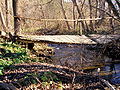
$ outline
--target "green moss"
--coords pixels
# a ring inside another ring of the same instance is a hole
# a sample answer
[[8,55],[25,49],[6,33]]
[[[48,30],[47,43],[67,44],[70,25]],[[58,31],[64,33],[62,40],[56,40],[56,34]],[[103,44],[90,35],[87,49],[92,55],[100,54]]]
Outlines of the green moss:
[[44,72],[42,76],[39,78],[44,82],[57,81],[59,80],[55,74],[51,72]]
[[25,48],[21,48],[20,45],[9,43],[0,43],[0,50],[1,48],[0,53],[0,75],[3,75],[4,68],[5,70],[7,68],[8,69],[10,65],[12,65],[22,63],[26,63],[35,62],[36,60],[31,59],[27,53]]

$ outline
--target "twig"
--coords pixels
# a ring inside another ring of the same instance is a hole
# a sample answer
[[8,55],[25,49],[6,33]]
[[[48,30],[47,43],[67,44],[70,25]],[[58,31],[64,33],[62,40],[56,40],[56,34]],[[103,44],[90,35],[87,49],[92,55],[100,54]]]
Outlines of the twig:
[[74,74],[76,73],[74,73],[72,81],[72,85],[74,83],[76,75]]

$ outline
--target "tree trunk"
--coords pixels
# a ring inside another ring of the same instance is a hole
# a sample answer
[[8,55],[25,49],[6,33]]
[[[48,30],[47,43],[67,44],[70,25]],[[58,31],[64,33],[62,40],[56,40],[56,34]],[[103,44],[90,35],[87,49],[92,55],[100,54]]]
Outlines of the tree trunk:
[[[89,0],[89,4],[90,14],[90,19],[93,19],[92,18],[92,4],[91,0]],[[90,30],[94,30],[93,24],[92,20],[90,20]]]
[[5,4],[6,12],[6,25],[8,28],[8,4],[7,0],[5,0]]
[[[76,6],[79,16],[78,19],[83,17],[82,16],[82,15],[77,4],[76,0],[72,0],[74,6]],[[85,31],[85,26],[83,21],[81,21],[82,27]]]
[[6,13],[6,25],[10,33],[11,29],[12,31],[13,25],[13,16],[12,18],[13,13],[12,0],[5,0]]
[[[73,4],[73,20],[75,20],[75,6]],[[73,24],[74,31],[76,29],[75,25],[76,27],[76,21],[74,21]]]
[[[87,0],[83,0],[83,3],[82,1],[78,1],[81,3],[81,7],[80,11],[81,9],[82,18],[85,18],[85,16],[83,12],[83,9],[84,5],[86,2],[85,1]],[[85,32],[89,31],[90,30],[88,25],[86,21],[84,21],[84,26],[86,26],[86,31]],[[79,16],[78,19],[80,18]],[[79,21],[78,23],[80,23]],[[80,24],[79,25],[80,27]]]
[[99,9],[100,7],[99,13],[99,17],[102,19],[100,20],[97,22],[96,21],[96,26],[100,26],[102,23],[104,19],[105,13],[105,12],[101,10],[105,10],[105,0],[99,0],[98,4],[99,2]]
[[[97,12],[98,14],[98,9],[96,8],[95,13],[95,18],[99,17],[98,16]],[[98,6],[98,0],[96,0],[96,6],[97,8]],[[96,22],[95,20],[95,28],[96,26],[97,20]]]
[[119,7],[120,10],[120,1],[116,0],[115,0],[117,4]]
[[[97,11],[98,13],[98,9],[96,8],[95,13],[95,18],[99,17],[98,16]],[[96,0],[96,6],[97,8],[98,6],[98,0]]]
[[7,33],[7,28],[5,20],[1,7],[0,8],[0,18],[3,29],[4,32]]
[[[112,30],[112,34],[114,34],[114,30],[113,19],[111,18],[109,19],[110,25],[110,29],[112,29],[111,32]],[[112,14],[110,5],[109,8],[109,13]]]
[[[62,14],[63,12],[64,19],[67,19],[67,17],[65,13],[65,10],[64,9],[62,0],[60,0],[60,4],[62,9]],[[70,27],[68,21],[66,21],[66,24],[68,28],[69,31],[70,29]]]
[[[45,19],[45,15],[43,10],[43,6],[41,4],[40,7],[42,15],[42,18]],[[44,24],[44,28],[47,28],[47,21],[45,21]]]
[[106,0],[106,1],[111,8],[115,16],[118,16],[116,17],[120,18],[119,15],[118,11],[117,10],[111,0]]
[[18,31],[19,33],[20,27],[20,18],[18,16],[18,0],[13,0],[13,9],[14,21],[14,36],[17,36]]
[[[105,0],[99,0],[99,8],[105,10]],[[99,17],[102,18],[104,17],[105,13],[104,11],[99,10]]]

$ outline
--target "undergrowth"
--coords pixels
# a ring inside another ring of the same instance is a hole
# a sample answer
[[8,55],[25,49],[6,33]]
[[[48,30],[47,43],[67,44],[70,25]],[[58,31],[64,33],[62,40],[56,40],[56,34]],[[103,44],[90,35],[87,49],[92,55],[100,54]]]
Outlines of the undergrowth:
[[[12,42],[8,43],[0,43],[0,76],[3,75],[4,75],[4,70],[14,69],[10,66],[17,64],[26,63],[38,62],[42,62],[36,59],[30,58],[30,57],[27,52],[29,51],[29,50],[25,48],[21,48],[19,44],[11,43]],[[49,71],[50,72],[44,72],[42,73],[44,74],[40,75],[37,73],[29,73],[22,78],[22,79],[16,81],[19,83],[23,86],[27,86],[31,84],[36,84],[42,82],[42,86],[44,86],[48,85],[48,87],[51,83],[55,83],[54,81],[60,82],[58,81],[60,81],[55,74]]]
[[19,45],[10,43],[0,43],[0,75],[3,75],[3,71],[5,68],[9,68],[10,64],[11,65],[22,63],[26,63],[35,62],[37,61],[35,59],[31,59],[27,53],[26,48],[21,48]]

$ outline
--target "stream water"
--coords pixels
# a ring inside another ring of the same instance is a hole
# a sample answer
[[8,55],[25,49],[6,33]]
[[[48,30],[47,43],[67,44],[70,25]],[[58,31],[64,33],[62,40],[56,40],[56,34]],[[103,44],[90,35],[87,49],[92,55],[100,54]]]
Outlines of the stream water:
[[106,80],[111,81],[109,82],[116,85],[120,85],[120,63],[116,64],[113,64],[107,65],[100,69],[102,69],[101,73],[102,72],[106,73],[106,75],[103,74],[103,78],[108,79]]
[[88,69],[85,71],[96,72],[97,68],[100,68],[100,73],[99,73],[101,77],[106,79],[110,81],[113,84],[119,84],[120,86],[120,63],[115,63],[117,64],[113,63],[111,64],[106,62],[109,62],[107,61],[111,62],[111,59],[107,57],[102,55],[101,57],[100,52],[97,52],[93,50],[88,50],[87,47],[89,46],[85,45],[74,45],[70,44],[72,45],[64,44],[50,44],[48,45],[54,48],[54,50],[55,54],[52,56],[52,60],[54,64],[66,66],[77,69],[77,70],[81,70],[81,68],[84,69]]

